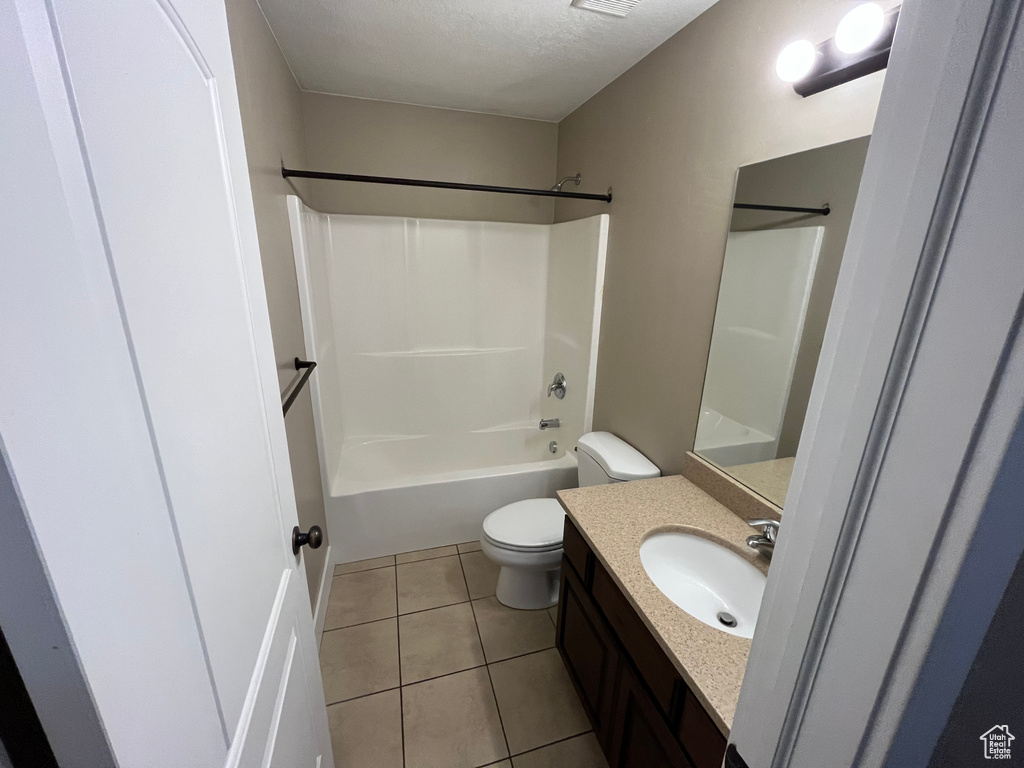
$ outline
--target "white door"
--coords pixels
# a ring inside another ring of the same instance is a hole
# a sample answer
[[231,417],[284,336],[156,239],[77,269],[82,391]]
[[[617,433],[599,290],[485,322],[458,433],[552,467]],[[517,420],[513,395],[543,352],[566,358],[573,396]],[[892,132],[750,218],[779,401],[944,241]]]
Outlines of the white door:
[[4,166],[14,172],[5,182],[0,267],[0,441],[115,760],[121,767],[238,765],[308,768],[333,765],[304,569],[291,547],[291,531],[297,523],[223,2],[189,0],[0,0]]

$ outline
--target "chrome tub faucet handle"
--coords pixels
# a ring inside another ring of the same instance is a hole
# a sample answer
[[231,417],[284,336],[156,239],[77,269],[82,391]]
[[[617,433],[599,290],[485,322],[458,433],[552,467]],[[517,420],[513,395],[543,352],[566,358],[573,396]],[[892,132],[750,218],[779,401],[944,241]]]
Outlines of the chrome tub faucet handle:
[[547,389],[547,396],[550,397],[553,393],[559,400],[564,399],[566,394],[567,384],[565,377],[561,372],[557,372],[552,382]]

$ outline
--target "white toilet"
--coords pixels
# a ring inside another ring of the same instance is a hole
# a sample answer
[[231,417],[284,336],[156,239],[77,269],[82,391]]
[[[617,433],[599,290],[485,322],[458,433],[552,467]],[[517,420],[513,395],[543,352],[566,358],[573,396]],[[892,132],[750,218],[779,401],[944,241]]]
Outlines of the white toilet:
[[[557,499],[535,498],[512,503],[490,513],[484,520],[481,547],[486,556],[501,567],[497,585],[496,596],[500,603],[512,608],[530,610],[548,608],[557,602],[565,513]],[[608,432],[591,432],[582,436],[577,443],[579,483],[582,487],[661,476],[659,469],[633,447]]]

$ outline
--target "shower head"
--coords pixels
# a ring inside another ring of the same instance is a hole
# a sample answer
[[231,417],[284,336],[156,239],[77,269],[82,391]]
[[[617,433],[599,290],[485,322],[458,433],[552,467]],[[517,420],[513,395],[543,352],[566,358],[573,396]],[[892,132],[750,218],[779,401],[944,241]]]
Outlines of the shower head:
[[574,176],[568,176],[564,178],[551,187],[551,191],[561,192],[564,184],[569,181],[573,181],[576,186],[580,185],[582,178],[580,173],[578,173]]

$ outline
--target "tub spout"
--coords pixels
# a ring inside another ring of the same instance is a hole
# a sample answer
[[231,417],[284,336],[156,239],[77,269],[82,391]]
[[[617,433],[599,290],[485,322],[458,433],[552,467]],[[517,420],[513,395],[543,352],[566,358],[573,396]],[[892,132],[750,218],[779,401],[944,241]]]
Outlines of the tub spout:
[[539,428],[542,430],[551,429],[556,429],[560,427],[560,422],[558,418],[552,419],[544,419],[540,420]]

